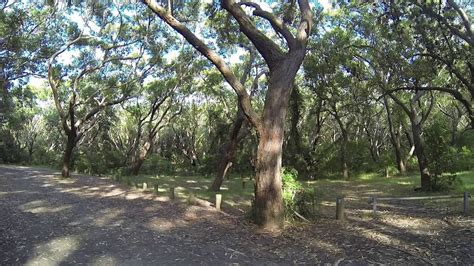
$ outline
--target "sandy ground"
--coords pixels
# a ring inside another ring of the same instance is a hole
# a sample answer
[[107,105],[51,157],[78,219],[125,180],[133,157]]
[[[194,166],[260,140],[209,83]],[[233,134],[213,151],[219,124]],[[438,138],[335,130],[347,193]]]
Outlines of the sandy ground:
[[192,206],[170,200],[165,196],[157,196],[131,189],[105,178],[78,175],[68,180],[57,179],[58,173],[36,168],[9,166],[0,166],[0,265],[59,265],[82,264],[105,265],[196,264],[308,264],[325,263],[342,265],[351,264],[474,264],[474,225],[472,216],[464,217],[456,213],[441,213],[431,210],[421,210],[411,206],[397,205],[381,207],[381,216],[375,219],[366,213],[371,212],[356,204],[348,206],[346,222],[337,222],[329,217],[318,220],[313,224],[302,224],[289,226],[282,232],[273,234],[260,232],[241,217],[220,212],[211,207]]

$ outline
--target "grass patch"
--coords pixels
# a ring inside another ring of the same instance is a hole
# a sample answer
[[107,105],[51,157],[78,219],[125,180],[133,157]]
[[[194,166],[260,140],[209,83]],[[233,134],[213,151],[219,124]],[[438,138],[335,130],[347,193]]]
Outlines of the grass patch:
[[[159,195],[166,195],[171,187],[175,188],[176,198],[186,200],[191,193],[198,198],[206,200],[214,201],[215,192],[209,191],[209,188],[213,181],[214,176],[198,175],[140,175],[138,176],[120,176],[120,182],[141,189],[143,188],[143,183],[146,182],[148,187],[148,191],[152,192],[155,184],[158,184],[158,191]],[[250,201],[253,194],[253,181],[246,179],[246,184],[244,189],[242,183],[243,178],[239,175],[230,175],[229,179],[225,180],[219,194],[222,194],[223,202],[223,208],[227,205],[239,209],[247,209],[250,205]]]
[[[414,188],[420,186],[420,176],[416,173],[411,173],[405,176],[398,176],[386,178],[379,173],[366,173],[353,176],[350,180],[337,179],[333,176],[323,179],[302,182],[307,188],[314,189],[318,206],[324,206],[334,202],[336,197],[341,196],[363,199],[367,199],[371,196],[388,197],[422,196],[427,195],[452,195],[457,194],[461,195],[465,190],[474,195],[474,171],[457,173],[463,184],[452,191],[431,193],[423,192],[415,192]],[[159,188],[159,195],[168,195],[169,187],[175,187],[175,193],[177,198],[185,201],[191,193],[196,197],[205,200],[214,201],[215,192],[209,191],[211,185],[213,180],[213,176],[197,175],[142,175],[138,176],[120,176],[120,182],[128,184],[141,190],[143,182],[147,183],[149,192],[153,192],[155,183]],[[243,189],[242,182],[242,176],[238,175],[232,175],[224,181],[220,194],[222,194],[223,200],[223,209],[231,207],[245,211],[249,209],[253,195],[253,184],[252,180],[246,179],[246,185]]]

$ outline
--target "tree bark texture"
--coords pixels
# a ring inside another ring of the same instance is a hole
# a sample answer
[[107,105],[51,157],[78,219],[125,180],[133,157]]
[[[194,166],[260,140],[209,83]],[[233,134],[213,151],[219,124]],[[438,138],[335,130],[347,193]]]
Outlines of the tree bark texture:
[[284,212],[282,193],[281,165],[282,161],[282,148],[284,137],[284,132],[287,110],[295,76],[304,57],[304,51],[289,58],[277,68],[270,72],[269,88],[266,95],[262,129],[259,133],[259,143],[257,152],[256,177],[254,186],[255,196],[255,203],[256,223],[268,229],[281,228],[283,224]]
[[77,142],[77,134],[75,128],[72,128],[71,130],[67,132],[67,138],[66,147],[64,153],[62,166],[61,175],[65,178],[70,177],[70,172],[72,160],[73,152]]

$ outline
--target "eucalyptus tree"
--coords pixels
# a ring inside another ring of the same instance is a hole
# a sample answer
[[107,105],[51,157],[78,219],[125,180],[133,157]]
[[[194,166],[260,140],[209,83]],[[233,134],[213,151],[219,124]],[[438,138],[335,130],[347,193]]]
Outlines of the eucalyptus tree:
[[[269,69],[268,88],[263,112],[260,116],[252,107],[249,93],[235,75],[219,54],[214,51],[182,23],[174,17],[172,13],[154,0],[145,0],[144,3],[158,16],[186,39],[190,44],[215,65],[238,96],[239,102],[245,115],[256,130],[259,137],[255,184],[255,199],[254,203],[255,221],[265,228],[277,228],[282,226],[283,214],[281,168],[282,145],[284,137],[284,124],[294,80],[306,53],[306,43],[312,28],[313,18],[309,2],[304,0],[293,1],[286,5],[288,19],[283,19],[277,15],[261,8],[259,4],[250,1],[238,2],[227,0],[220,2],[221,7],[239,24],[240,30],[252,43],[265,61]],[[274,39],[264,32],[267,27],[261,27],[262,20],[269,23],[277,34]],[[295,26],[291,18],[299,6],[300,21]],[[245,10],[253,10],[250,16]],[[294,32],[290,29],[294,25]]]
[[[73,150],[78,142],[97,120],[99,115],[105,108],[122,102],[128,99],[133,90],[153,68],[153,55],[145,65],[144,60],[147,50],[146,42],[155,38],[147,35],[151,30],[153,18],[126,11],[129,5],[116,5],[109,9],[98,3],[91,6],[83,6],[71,7],[66,10],[60,10],[56,26],[60,34],[52,37],[63,43],[48,59],[48,81],[51,88],[55,106],[59,114],[61,126],[67,138],[62,165],[62,175],[68,178]],[[69,62],[63,62],[66,57],[72,58]],[[78,25],[77,21],[73,21],[74,16],[82,25]],[[68,32],[60,31],[64,26]]]
[[[226,176],[233,162],[238,146],[243,138],[248,134],[247,125],[248,127],[248,121],[241,106],[238,104],[237,112],[229,130],[229,139],[220,148],[220,157],[217,166],[217,170],[215,178],[211,186],[211,190],[215,191],[219,191]],[[254,77],[251,82],[250,89],[250,97],[257,92],[260,78],[266,73],[257,65],[255,65],[255,58],[254,51],[251,51],[248,60],[245,65],[240,80],[240,84],[245,84],[251,75],[252,73],[252,69],[255,68]]]
[[[419,56],[420,47],[416,40],[416,28],[411,27],[411,20],[397,20],[392,24],[386,25],[381,23],[369,26],[375,33],[367,34],[371,50],[367,57],[372,68],[374,81],[379,87],[382,94],[379,99],[384,98],[388,95],[405,113],[409,119],[414,150],[417,159],[420,176],[422,190],[430,190],[432,177],[429,169],[430,161],[425,152],[425,144],[423,138],[423,126],[431,111],[435,102],[431,89],[440,88],[446,84],[443,75],[439,75],[435,65],[429,59]],[[399,170],[403,173],[403,162],[400,154],[399,141],[392,124],[390,130],[392,142],[395,149]],[[385,103],[389,122],[392,122],[387,99]],[[407,89],[409,93],[401,93]]]
[[[474,52],[473,2],[471,0],[461,1],[448,0],[444,1],[413,1],[383,3],[384,8],[379,9],[379,17],[392,28],[398,28],[399,32],[408,29],[413,37],[413,44],[419,46],[417,56],[430,60],[439,73],[446,73],[446,82],[437,86],[428,86],[415,89],[419,90],[439,91],[450,95],[462,105],[470,122],[470,128],[474,128],[474,113],[472,104],[474,99],[474,66],[473,62]],[[413,86],[397,88],[401,90],[415,90]],[[406,25],[400,27],[401,23]]]
[[138,111],[136,135],[134,142],[130,148],[132,159],[130,171],[132,175],[137,175],[143,163],[152,151],[159,133],[162,129],[170,124],[175,118],[181,114],[182,109],[180,102],[185,94],[185,90],[181,87],[190,86],[192,79],[190,73],[192,73],[192,65],[185,65],[182,63],[193,59],[185,56],[179,56],[171,66],[165,66],[167,77],[163,77],[159,80],[151,82],[145,85],[142,95],[147,95],[145,99],[142,98],[137,100],[137,105],[145,106],[142,108],[138,107]]
[[[344,178],[349,178],[349,174],[352,158],[355,154],[350,152],[349,147],[356,132],[358,118],[362,113],[362,109],[367,104],[370,94],[366,93],[367,87],[367,82],[365,79],[365,66],[363,61],[358,60],[356,51],[353,46],[359,42],[356,38],[354,32],[347,29],[342,25],[336,25],[311,44],[311,50],[305,63],[305,76],[307,81],[307,85],[313,90],[313,97],[319,98],[325,102],[324,110],[331,116],[335,125],[339,128],[336,141],[339,143],[339,151],[340,167],[341,173]],[[336,22],[341,18],[335,17],[331,19]],[[337,53],[342,49],[345,53]]]

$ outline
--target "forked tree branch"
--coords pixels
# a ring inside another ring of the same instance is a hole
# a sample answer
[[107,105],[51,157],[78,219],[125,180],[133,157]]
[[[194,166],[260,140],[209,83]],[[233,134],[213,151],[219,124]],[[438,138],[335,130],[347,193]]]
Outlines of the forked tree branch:
[[243,85],[239,81],[230,68],[220,56],[210,48],[183,24],[176,19],[164,8],[155,1],[157,0],[142,0],[150,9],[166,23],[186,39],[193,47],[214,64],[224,77],[225,79],[236,93],[246,116],[247,116],[252,125],[256,127],[257,131],[261,132],[262,124],[261,119],[251,106],[250,97]]

